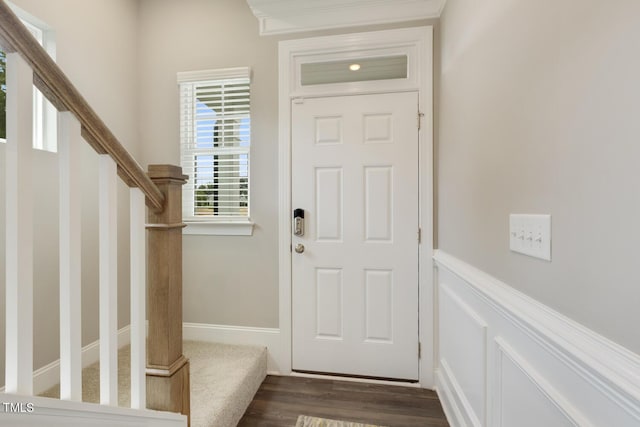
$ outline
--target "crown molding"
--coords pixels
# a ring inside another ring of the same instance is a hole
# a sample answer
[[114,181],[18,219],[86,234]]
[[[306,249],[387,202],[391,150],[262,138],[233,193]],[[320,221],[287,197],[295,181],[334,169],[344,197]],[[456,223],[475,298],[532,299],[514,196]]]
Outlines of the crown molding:
[[267,35],[302,32],[306,31],[410,21],[439,17],[447,0],[325,0],[321,1],[313,0],[246,0],[258,20],[261,35]]

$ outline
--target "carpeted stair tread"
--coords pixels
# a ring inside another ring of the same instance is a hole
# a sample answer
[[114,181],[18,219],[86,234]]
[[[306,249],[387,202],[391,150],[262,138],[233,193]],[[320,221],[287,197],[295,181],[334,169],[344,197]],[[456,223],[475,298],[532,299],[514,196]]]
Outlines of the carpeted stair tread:
[[[191,396],[191,427],[232,427],[237,425],[266,375],[267,359],[267,350],[263,347],[232,345],[194,341],[184,341],[183,350],[186,357],[190,360]],[[130,350],[128,346],[120,349],[118,357],[119,406],[130,407]],[[83,402],[99,403],[99,362],[83,369]],[[46,397],[59,398],[59,384],[40,395]]]
[[191,426],[196,427],[232,427],[237,425],[266,376],[267,362],[267,353],[265,348],[249,346],[239,346],[223,345],[190,341],[185,341],[185,355],[190,359],[191,367],[191,403],[192,411]]

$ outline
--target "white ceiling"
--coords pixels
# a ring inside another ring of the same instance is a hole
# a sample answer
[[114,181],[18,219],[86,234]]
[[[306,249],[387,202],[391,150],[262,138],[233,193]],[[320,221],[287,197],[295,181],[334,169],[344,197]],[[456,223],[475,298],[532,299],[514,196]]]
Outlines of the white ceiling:
[[260,34],[265,35],[287,33],[324,29],[407,21],[439,17],[446,0],[246,0],[260,24]]

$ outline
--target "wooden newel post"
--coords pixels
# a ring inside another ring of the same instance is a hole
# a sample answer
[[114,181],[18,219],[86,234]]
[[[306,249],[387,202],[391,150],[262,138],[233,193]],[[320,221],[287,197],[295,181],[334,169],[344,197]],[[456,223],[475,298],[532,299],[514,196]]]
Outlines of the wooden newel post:
[[186,182],[188,176],[183,175],[180,167],[169,165],[150,165],[148,175],[164,194],[166,199],[164,210],[159,213],[149,209],[148,220],[148,290],[149,294],[148,311],[149,323],[147,356],[147,405],[149,409],[177,412],[190,416],[190,393],[189,362],[183,354],[182,327],[183,322],[182,309],[182,230],[185,225],[182,221],[182,187]]

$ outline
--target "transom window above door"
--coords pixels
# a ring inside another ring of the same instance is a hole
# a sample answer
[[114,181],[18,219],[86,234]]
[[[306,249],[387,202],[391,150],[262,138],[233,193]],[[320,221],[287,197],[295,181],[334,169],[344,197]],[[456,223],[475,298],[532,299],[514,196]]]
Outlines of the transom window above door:
[[[401,29],[394,32],[380,32],[366,40],[356,34],[342,36],[344,43],[336,48],[328,48],[331,37],[320,37],[305,41],[287,41],[290,46],[287,72],[288,92],[292,98],[312,96],[339,96],[350,94],[376,93],[413,90],[419,86],[422,78],[419,73],[419,68],[424,59],[424,53],[414,44],[407,42],[407,37],[413,37],[410,29]],[[307,44],[314,45],[309,50]]]
[[396,55],[380,57],[346,59],[334,61],[322,62],[301,63],[300,77],[302,86],[367,81],[398,79],[406,79],[408,71],[407,69],[408,61],[407,55]]

